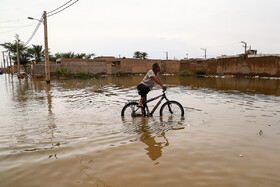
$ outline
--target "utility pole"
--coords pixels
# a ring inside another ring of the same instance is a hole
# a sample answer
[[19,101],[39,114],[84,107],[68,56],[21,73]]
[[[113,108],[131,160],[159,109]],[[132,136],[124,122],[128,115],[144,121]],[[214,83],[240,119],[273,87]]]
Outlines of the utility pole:
[[48,45],[48,41],[47,26],[47,18],[46,13],[47,15],[46,11],[43,12],[44,22],[44,34],[45,50],[45,74],[46,82],[49,83],[50,83],[50,71],[49,60]]
[[9,64],[8,55],[6,56],[7,66],[7,73],[10,73]]
[[18,73],[17,71],[18,77],[20,77],[20,66],[19,55],[18,42],[17,40],[17,69]]
[[206,48],[201,48],[201,50],[204,50],[204,56],[206,60]]
[[168,52],[166,52],[166,60],[168,60]]
[[10,57],[10,52],[8,52],[8,56],[9,58],[10,64],[12,67],[12,76],[14,73],[14,63],[12,66],[11,55]]
[[244,46],[245,50],[244,55],[246,55],[247,51],[247,43],[243,41],[240,42],[244,44],[243,48]]
[[5,70],[5,60],[4,51],[2,51],[3,56],[4,68]]

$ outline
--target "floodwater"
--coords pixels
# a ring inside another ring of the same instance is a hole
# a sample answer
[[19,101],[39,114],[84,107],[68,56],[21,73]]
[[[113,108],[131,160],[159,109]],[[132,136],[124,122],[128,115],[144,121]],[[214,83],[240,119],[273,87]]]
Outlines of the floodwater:
[[[179,78],[175,76],[162,76],[163,82],[168,85],[167,95],[170,100],[177,100],[184,106],[185,118],[178,120],[161,120],[158,109],[152,117],[121,118],[120,112],[127,100],[139,100],[135,87],[141,80],[143,76],[107,77],[95,80],[52,80],[50,85],[46,84],[44,80],[20,79],[4,73],[0,78],[0,187],[40,186],[44,187],[55,186],[99,186],[111,186],[115,187],[132,186],[237,186],[279,186],[280,182],[280,79],[240,78]],[[157,87],[149,93],[149,97],[161,94],[161,90]]]

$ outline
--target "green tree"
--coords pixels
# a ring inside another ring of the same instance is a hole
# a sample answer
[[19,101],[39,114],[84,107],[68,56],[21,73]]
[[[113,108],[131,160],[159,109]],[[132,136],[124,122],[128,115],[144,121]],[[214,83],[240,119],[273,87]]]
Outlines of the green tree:
[[141,59],[141,52],[140,51],[136,51],[135,53],[134,51],[134,55],[133,58],[136,58]]
[[93,53],[89,53],[91,54],[86,54],[84,57],[84,59],[90,59],[94,57],[96,55]]
[[60,54],[61,58],[75,58],[75,53],[73,52],[69,52],[67,53],[62,53]]
[[143,59],[147,59],[148,55],[146,52],[142,52],[141,57]]
[[83,59],[89,59],[95,56],[95,54],[93,53],[88,54],[84,53],[79,53],[75,54],[74,52],[69,52],[67,53],[56,53],[56,57],[61,58],[68,58]]
[[2,46],[11,54],[11,59],[15,62],[17,62],[17,42],[18,44],[19,56],[19,60],[21,65],[25,65],[30,62],[30,60],[32,57],[32,55],[28,49],[21,40],[20,40],[18,35],[16,35],[16,41],[15,39],[14,43],[6,42],[2,44],[0,44]]
[[136,51],[135,53],[134,51],[134,54],[133,58],[142,59],[147,59],[148,55],[146,52],[144,52]]
[[78,54],[80,53],[76,54],[74,58],[86,59],[90,59],[92,57],[96,55],[93,53],[89,54],[83,53]]
[[37,62],[41,62],[45,60],[42,60],[45,58],[44,53],[44,51],[42,45],[32,45],[32,48],[29,49],[29,53],[32,54],[35,59],[36,64]]

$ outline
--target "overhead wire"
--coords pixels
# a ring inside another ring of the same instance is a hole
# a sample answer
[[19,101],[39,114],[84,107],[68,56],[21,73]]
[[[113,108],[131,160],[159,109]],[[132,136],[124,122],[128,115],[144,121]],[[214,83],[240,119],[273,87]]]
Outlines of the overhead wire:
[[[0,23],[11,22],[20,22],[18,21],[28,20],[28,18],[17,18],[19,19],[14,19],[6,20],[0,19]],[[33,17],[36,17],[42,15],[40,14],[38,15],[33,15]]]
[[27,44],[31,41],[38,30],[40,26],[43,21],[43,15],[42,15],[40,20],[39,20],[37,25],[35,29],[32,34],[24,45],[29,45]]
[[[74,1],[74,2],[69,5],[69,3],[73,0],[69,0],[69,1],[55,9],[47,13],[47,17],[49,17],[57,14],[70,7],[79,1],[79,0]],[[25,45],[29,45],[28,44],[33,38],[38,30],[40,26],[43,21],[43,14],[37,25],[35,29],[25,44]],[[0,19],[0,23],[9,22],[15,22],[20,21],[28,19],[26,18],[22,19],[17,19],[1,21]],[[9,26],[3,27],[5,26],[1,26],[0,28],[16,28],[16,27]],[[1,34],[9,32],[16,30],[17,29],[12,29],[14,30],[10,30],[5,32],[0,33]],[[18,28],[25,27],[29,27],[27,26],[21,26],[19,27]],[[67,5],[69,6],[66,6]]]
[[73,0],[71,0],[66,3],[55,9],[47,13],[49,14],[56,11],[57,10],[61,8],[71,2]]
[[22,26],[0,26],[0,28],[19,28],[32,26],[34,25],[24,25]]
[[2,21],[0,19],[0,23],[9,22],[16,22],[24,20],[28,19],[27,18],[24,18],[20,19],[15,19]]
[[20,27],[16,28],[16,27],[13,29],[2,32],[0,32],[0,35],[3,34],[11,32],[17,30],[22,29],[26,27],[30,27],[34,25],[29,25],[31,26]]
[[[76,1],[62,9],[56,12],[49,15],[48,13],[47,17],[49,17],[59,13],[64,10],[68,8],[78,2],[80,0],[76,0]],[[68,4],[67,2],[66,4]]]

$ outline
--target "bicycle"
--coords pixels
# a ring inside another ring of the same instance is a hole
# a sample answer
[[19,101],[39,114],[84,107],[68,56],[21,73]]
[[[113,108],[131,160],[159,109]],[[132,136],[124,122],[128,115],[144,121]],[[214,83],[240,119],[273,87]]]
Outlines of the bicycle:
[[[166,90],[163,90],[163,94],[160,95],[155,97],[148,100],[144,99],[143,103],[143,107],[138,106],[138,102],[136,101],[129,101],[123,108],[121,112],[121,116],[124,117],[130,117],[128,116],[134,117],[149,116],[153,116],[154,113],[164,99],[167,101],[161,106],[160,111],[160,116],[172,117],[184,117],[184,111],[183,107],[179,102],[171,100],[170,102],[166,96]],[[154,107],[150,113],[149,107],[146,105],[152,101],[159,99],[160,97],[160,99]]]

